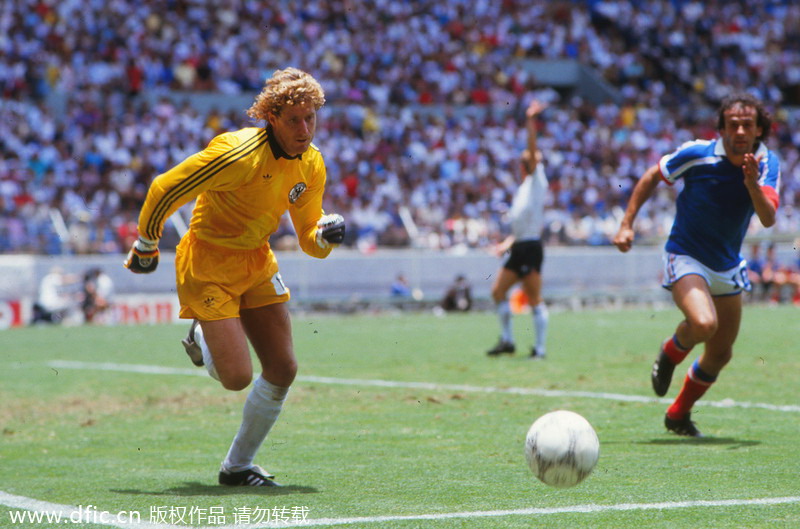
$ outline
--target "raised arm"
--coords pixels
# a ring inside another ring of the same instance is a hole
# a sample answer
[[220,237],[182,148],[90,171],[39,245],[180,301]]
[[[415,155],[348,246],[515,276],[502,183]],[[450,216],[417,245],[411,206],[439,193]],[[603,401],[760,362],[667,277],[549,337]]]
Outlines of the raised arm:
[[764,227],[770,227],[775,224],[778,201],[778,195],[774,188],[770,186],[762,186],[759,182],[759,160],[752,152],[744,155],[743,171],[745,176],[744,182],[753,203],[756,214]]
[[537,143],[538,129],[536,122],[537,116],[548,106],[544,103],[537,100],[533,100],[528,107],[526,111],[527,146],[530,156],[530,167],[531,171],[535,170],[538,163],[538,158],[537,154],[538,147]]
[[651,197],[661,178],[660,170],[658,165],[652,165],[639,180],[635,186],[629,201],[619,229],[612,242],[621,252],[627,252],[632,246],[634,238],[633,224],[636,217],[643,204]]

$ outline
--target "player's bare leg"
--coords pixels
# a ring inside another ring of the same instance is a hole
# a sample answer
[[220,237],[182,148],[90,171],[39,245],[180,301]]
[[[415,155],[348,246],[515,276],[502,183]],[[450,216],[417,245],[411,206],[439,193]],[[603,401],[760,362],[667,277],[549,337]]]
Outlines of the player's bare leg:
[[536,341],[531,353],[531,358],[544,358],[546,354],[546,341],[549,316],[547,307],[544,303],[541,295],[542,283],[542,278],[539,272],[534,270],[521,279],[522,288],[528,299],[532,311],[534,326],[536,334]]
[[733,346],[738,336],[742,315],[742,295],[715,296],[713,299],[719,322],[717,332],[705,342],[705,350],[699,360],[699,365],[702,370],[716,377],[730,361],[733,355]]
[[710,338],[716,332],[717,324],[717,314],[712,298],[705,280],[700,275],[690,274],[679,279],[672,287],[672,293],[676,306],[683,312],[685,319],[679,323],[672,337],[663,342],[657,358],[652,368],[651,379],[654,391],[657,395],[662,396],[666,395],[672,379],[675,366],[679,364],[689,353],[694,346]]
[[498,356],[504,354],[511,354],[515,352],[515,348],[511,322],[511,311],[508,299],[508,293],[511,288],[519,279],[516,273],[503,267],[499,271],[492,286],[491,293],[496,309],[501,328],[501,336],[497,344],[486,353],[490,356]]
[[275,385],[288,388],[293,382],[297,373],[297,363],[293,348],[291,319],[289,311],[285,303],[277,303],[253,309],[246,309],[241,311],[241,321],[245,332],[250,341],[261,364],[263,378]]
[[228,318],[223,320],[207,321],[201,321],[202,339],[207,349],[206,356],[206,368],[221,382],[223,387],[232,391],[240,391],[249,386],[253,379],[253,365],[250,359],[250,349],[239,318]]
[[290,316],[284,303],[241,310],[240,317],[210,322],[201,322],[203,347],[211,354],[206,358],[206,368],[213,368],[225,388],[235,390],[245,389],[253,379],[253,370],[248,341],[253,345],[261,365],[261,375],[256,378],[245,402],[241,426],[232,443],[219,474],[219,484],[238,486],[277,486],[272,475],[253,463],[253,459],[278,417],[290,386],[296,376],[297,366],[292,347]]
[[672,288],[673,298],[677,306],[683,313],[686,319],[679,324],[675,333],[681,344],[689,349],[699,343],[707,341],[717,332],[718,318],[715,302],[710,293],[706,282],[700,275],[690,274],[679,279]]
[[742,308],[742,295],[737,295],[712,297],[715,319],[715,331],[713,335],[704,340],[704,352],[689,368],[682,387],[677,397],[665,414],[665,424],[668,429],[680,435],[699,437],[700,433],[691,419],[691,411],[694,405],[708,390],[716,380],[719,373],[732,357],[732,348],[739,331]]
[[252,463],[254,458],[277,419],[297,371],[297,366],[292,343],[290,315],[284,302],[251,309],[244,309],[240,312],[242,328],[252,344],[261,365],[262,371],[255,381],[245,403],[241,427],[233,441],[220,471],[219,480],[222,485],[277,486],[272,475]]
[[521,279],[521,285],[529,301],[529,303],[532,308],[538,305],[543,301],[541,297],[542,279],[541,274],[534,270]]
[[211,361],[206,361],[206,366],[210,372],[214,371],[224,388],[235,391],[240,391],[249,386],[253,376],[252,362],[246,337],[239,318],[230,318],[214,321],[201,321],[202,339],[205,343]]

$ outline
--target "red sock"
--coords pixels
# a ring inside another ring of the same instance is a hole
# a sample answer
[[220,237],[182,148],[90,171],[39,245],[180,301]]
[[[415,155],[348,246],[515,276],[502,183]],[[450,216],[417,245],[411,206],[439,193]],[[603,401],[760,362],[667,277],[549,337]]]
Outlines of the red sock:
[[696,361],[690,368],[685,378],[683,386],[674,402],[667,410],[667,415],[672,419],[680,419],[690,412],[695,402],[701,398],[711,386],[717,377],[712,377],[701,371],[698,366]]
[[676,365],[680,364],[686,357],[693,348],[684,349],[677,341],[675,335],[673,335],[662,344],[662,350],[672,362]]

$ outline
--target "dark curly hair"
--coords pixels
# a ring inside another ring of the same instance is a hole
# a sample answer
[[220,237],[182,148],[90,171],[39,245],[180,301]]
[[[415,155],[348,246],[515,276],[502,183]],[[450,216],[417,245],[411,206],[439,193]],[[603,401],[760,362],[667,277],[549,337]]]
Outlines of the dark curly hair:
[[771,131],[772,117],[770,113],[759,99],[748,93],[738,93],[727,96],[723,99],[718,110],[718,118],[717,129],[721,131],[725,126],[725,119],[724,115],[726,111],[736,106],[751,107],[755,109],[757,113],[757,118],[756,125],[762,129],[761,135],[756,138],[757,141],[762,142],[766,141]]

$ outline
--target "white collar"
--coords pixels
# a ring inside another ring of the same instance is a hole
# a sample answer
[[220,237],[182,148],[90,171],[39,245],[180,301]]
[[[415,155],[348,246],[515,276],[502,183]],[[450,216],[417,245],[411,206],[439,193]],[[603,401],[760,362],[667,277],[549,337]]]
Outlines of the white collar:
[[[723,156],[728,157],[722,140],[719,137],[716,141],[714,148],[714,154],[718,156]],[[763,142],[759,142],[755,154],[757,158],[762,157],[767,155],[767,149]]]

